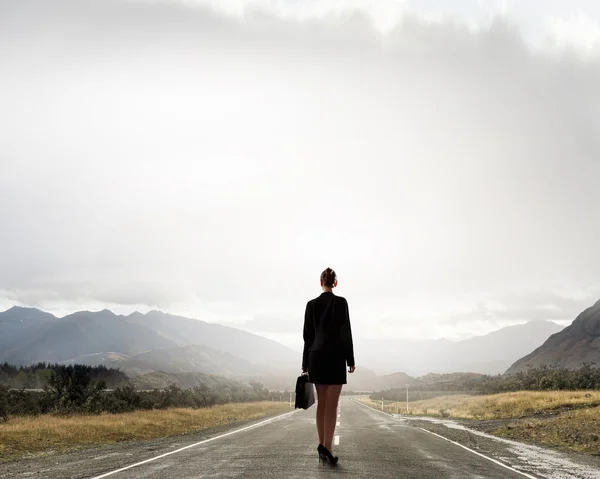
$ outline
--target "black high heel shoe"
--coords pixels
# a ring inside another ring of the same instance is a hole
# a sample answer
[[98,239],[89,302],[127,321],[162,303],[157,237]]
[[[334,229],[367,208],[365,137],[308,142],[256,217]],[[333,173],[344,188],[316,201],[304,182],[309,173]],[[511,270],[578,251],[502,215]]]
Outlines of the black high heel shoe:
[[323,447],[324,448],[320,443],[317,449],[319,457],[319,463],[323,462],[322,463],[323,467],[324,466],[326,461],[327,461],[327,457],[323,451]]
[[321,459],[322,454],[331,464],[332,465],[336,465],[338,461],[338,457],[337,456],[333,456],[331,452],[325,447],[321,445],[320,446],[319,455]]

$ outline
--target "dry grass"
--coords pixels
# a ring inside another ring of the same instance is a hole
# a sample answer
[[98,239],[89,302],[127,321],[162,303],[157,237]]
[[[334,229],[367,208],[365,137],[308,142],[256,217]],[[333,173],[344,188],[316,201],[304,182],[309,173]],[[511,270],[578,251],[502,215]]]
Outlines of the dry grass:
[[[488,431],[498,436],[545,446],[591,454],[600,454],[600,391],[556,391],[544,392],[524,391],[520,392],[483,396],[449,396],[421,401],[409,402],[409,415],[422,416],[431,416],[458,419],[485,420],[494,420],[494,430]],[[406,414],[406,402],[384,402],[384,411],[394,413]],[[375,401],[361,397],[361,402],[381,410],[381,401]]]
[[0,462],[44,452],[64,452],[88,446],[110,444],[126,441],[154,439],[164,437],[191,433],[215,427],[230,425],[250,420],[255,420],[290,410],[288,403],[270,402],[231,404],[202,409],[176,409],[145,411],[112,415],[108,414],[90,416],[82,415],[67,417],[47,415],[36,417],[14,417],[7,423],[0,423]]
[[[487,419],[509,419],[556,414],[566,409],[588,408],[600,405],[600,391],[523,391],[519,392],[479,396],[469,396],[461,395],[440,397],[421,401],[409,402],[409,415],[431,416],[451,418],[489,420]],[[384,410],[388,412],[406,414],[406,402],[384,402]],[[381,402],[368,399],[361,399],[365,404],[381,409]]]
[[569,450],[573,450],[581,453],[600,454],[600,408],[596,407],[566,412],[554,417],[544,419],[522,420],[509,423],[493,433],[501,437]]

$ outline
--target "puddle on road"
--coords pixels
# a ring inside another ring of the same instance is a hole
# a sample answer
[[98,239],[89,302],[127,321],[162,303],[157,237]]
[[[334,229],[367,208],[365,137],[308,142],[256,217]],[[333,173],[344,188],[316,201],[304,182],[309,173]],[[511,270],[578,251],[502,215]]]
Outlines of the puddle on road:
[[498,459],[510,465],[516,469],[550,479],[600,479],[600,471],[596,468],[575,462],[561,452],[555,451],[494,436],[481,431],[474,430],[450,420],[426,417],[409,417],[398,415],[392,415],[396,418],[404,421],[417,420],[438,424],[450,429],[460,430],[504,444],[512,455],[508,457],[497,456]]

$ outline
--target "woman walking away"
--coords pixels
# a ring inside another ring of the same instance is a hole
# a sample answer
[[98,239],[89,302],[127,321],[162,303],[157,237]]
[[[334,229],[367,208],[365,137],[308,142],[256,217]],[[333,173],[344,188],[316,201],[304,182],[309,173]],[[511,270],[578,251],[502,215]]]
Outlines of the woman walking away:
[[333,440],[337,417],[337,411],[342,385],[346,383],[346,364],[349,373],[353,373],[355,369],[352,334],[350,324],[348,304],[345,298],[334,295],[332,290],[338,283],[335,271],[328,267],[321,275],[320,282],[323,293],[307,303],[303,333],[304,339],[302,370],[308,373],[309,381],[315,385],[317,392],[317,427],[319,439],[318,453],[320,461],[337,464],[339,458],[333,455]]

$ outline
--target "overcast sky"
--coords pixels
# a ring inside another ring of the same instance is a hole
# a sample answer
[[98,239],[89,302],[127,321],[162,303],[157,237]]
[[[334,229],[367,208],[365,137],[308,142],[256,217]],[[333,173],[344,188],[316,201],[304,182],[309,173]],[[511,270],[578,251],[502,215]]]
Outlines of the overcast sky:
[[241,327],[297,345],[306,301],[319,294],[319,273],[330,265],[339,273],[339,294],[348,298],[355,334],[365,337],[466,337],[533,319],[569,320],[600,297],[600,3],[595,0],[530,0],[526,2],[350,0],[130,2],[123,0],[2,0],[0,12],[0,308],[16,304],[39,307],[61,315],[78,309],[163,310]]

